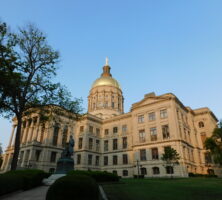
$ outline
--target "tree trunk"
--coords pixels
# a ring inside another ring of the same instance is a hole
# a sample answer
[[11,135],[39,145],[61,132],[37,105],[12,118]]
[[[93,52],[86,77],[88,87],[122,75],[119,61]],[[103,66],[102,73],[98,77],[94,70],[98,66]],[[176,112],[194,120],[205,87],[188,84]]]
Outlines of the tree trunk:
[[18,159],[20,147],[21,130],[22,120],[22,115],[18,115],[17,118],[17,126],[16,135],[14,148],[14,152],[12,161],[11,166],[11,170],[16,170],[17,166]]

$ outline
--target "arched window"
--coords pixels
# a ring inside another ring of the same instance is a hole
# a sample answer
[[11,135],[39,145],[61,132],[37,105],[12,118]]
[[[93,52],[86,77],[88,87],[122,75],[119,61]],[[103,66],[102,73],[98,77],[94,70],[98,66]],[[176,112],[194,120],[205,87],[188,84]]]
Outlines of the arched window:
[[152,168],[153,172],[154,175],[159,174],[160,174],[159,167],[154,167]]
[[174,170],[172,166],[167,166],[166,169],[166,173],[169,174],[174,174]]
[[123,170],[123,176],[128,176],[128,170]]
[[200,121],[199,124],[199,128],[203,128],[204,126],[204,122]]
[[143,167],[142,169],[141,167],[141,175],[146,175],[147,173],[147,169]]

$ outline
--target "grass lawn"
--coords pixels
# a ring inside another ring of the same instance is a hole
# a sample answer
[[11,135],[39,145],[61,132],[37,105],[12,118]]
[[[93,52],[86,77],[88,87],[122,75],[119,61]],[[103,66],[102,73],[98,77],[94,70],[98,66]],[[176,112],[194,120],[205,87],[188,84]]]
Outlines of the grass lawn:
[[104,184],[103,188],[109,199],[110,200],[222,200],[222,179],[210,178],[188,178],[186,179],[127,179],[123,179],[117,184]]

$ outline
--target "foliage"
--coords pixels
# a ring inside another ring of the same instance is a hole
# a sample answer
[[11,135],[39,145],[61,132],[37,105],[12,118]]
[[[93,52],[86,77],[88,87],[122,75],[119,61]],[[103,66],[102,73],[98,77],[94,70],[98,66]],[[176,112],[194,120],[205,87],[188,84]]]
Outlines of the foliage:
[[41,170],[17,170],[15,171],[11,171],[0,175],[0,186],[1,184],[0,191],[0,195],[1,195],[12,192],[14,191],[24,189],[22,190],[27,190],[40,185],[42,184],[42,180],[48,176],[48,174]]
[[48,177],[48,173],[45,173],[44,171],[36,169],[29,169],[27,170],[18,170],[6,172],[6,174],[13,175],[17,176],[22,178],[22,188],[23,190],[27,190],[40,185],[42,184],[42,181],[43,179]]
[[179,155],[176,150],[172,148],[169,146],[170,147],[165,147],[164,150],[164,154],[163,154],[161,159],[166,162],[166,169],[168,166],[170,171],[171,177],[172,179],[173,177],[173,167],[174,165],[178,165],[179,163],[180,156]]
[[164,154],[163,154],[161,159],[167,163],[165,164],[173,165],[171,164],[175,165],[173,164],[179,164],[179,162],[178,162],[180,158],[180,157],[176,150],[170,147],[165,147],[164,152]]
[[70,200],[74,199],[83,200],[89,199],[91,200],[95,200],[99,199],[99,189],[97,183],[91,177],[83,175],[71,174],[73,175],[66,176],[56,180],[54,184],[50,186],[46,196],[46,200],[64,200],[62,199]]
[[1,184],[0,191],[0,195],[2,195],[18,190],[22,189],[22,184],[23,180],[22,179],[19,175],[9,174],[1,174],[0,177],[0,186]]
[[211,137],[207,138],[205,142],[205,148],[208,150],[210,150],[211,154],[213,157],[214,162],[220,165],[222,165],[222,121],[217,125],[219,126],[215,128]]
[[71,95],[64,86],[59,83],[53,83],[52,79],[56,76],[57,64],[59,60],[59,53],[52,48],[47,42],[46,37],[39,29],[32,25],[28,25],[23,28],[19,28],[18,33],[13,33],[9,32],[7,25],[0,22],[0,101],[0,114],[7,117],[15,115],[17,120],[17,127],[14,152],[11,167],[12,171],[16,169],[20,144],[21,126],[22,118],[27,110],[37,107],[40,108],[45,105],[51,104],[55,104],[73,113],[77,113],[81,111],[80,100],[76,99],[72,100]]
[[100,183],[101,182],[117,182],[119,181],[119,177],[115,174],[107,172],[97,171],[85,171],[77,170],[73,170],[68,173],[68,175],[84,175],[92,177],[95,181]]
[[200,174],[192,173],[187,174],[190,176],[188,177],[199,177],[212,178],[217,178],[218,176],[217,175],[209,174]]

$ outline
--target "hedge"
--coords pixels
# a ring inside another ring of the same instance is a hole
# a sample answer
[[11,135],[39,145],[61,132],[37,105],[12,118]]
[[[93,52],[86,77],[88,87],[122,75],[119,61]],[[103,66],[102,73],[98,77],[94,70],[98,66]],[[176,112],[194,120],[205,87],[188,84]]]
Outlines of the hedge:
[[213,178],[217,178],[218,176],[217,175],[209,174],[201,174],[189,173],[188,176],[191,177],[200,177]]
[[76,174],[79,175],[84,175],[92,177],[97,182],[117,182],[119,181],[119,177],[115,174],[107,172],[97,171],[86,171],[78,170],[74,170],[72,171],[71,171],[67,174],[70,175]]
[[1,174],[0,177],[0,195],[4,195],[4,194],[12,192],[18,190],[22,189],[23,180],[22,179],[19,175],[11,174]]
[[48,177],[48,174],[41,170],[29,169],[31,170],[18,170],[6,172],[5,174],[0,175],[0,195],[1,195],[12,192],[18,190],[27,190],[40,185],[42,184],[42,180],[47,177]]
[[50,187],[48,191],[46,196],[46,200],[74,200],[72,199],[84,200],[88,199],[93,200],[98,200],[99,198],[99,189],[97,184],[94,179],[88,176],[84,175],[81,175],[74,174],[60,178],[53,183]]

